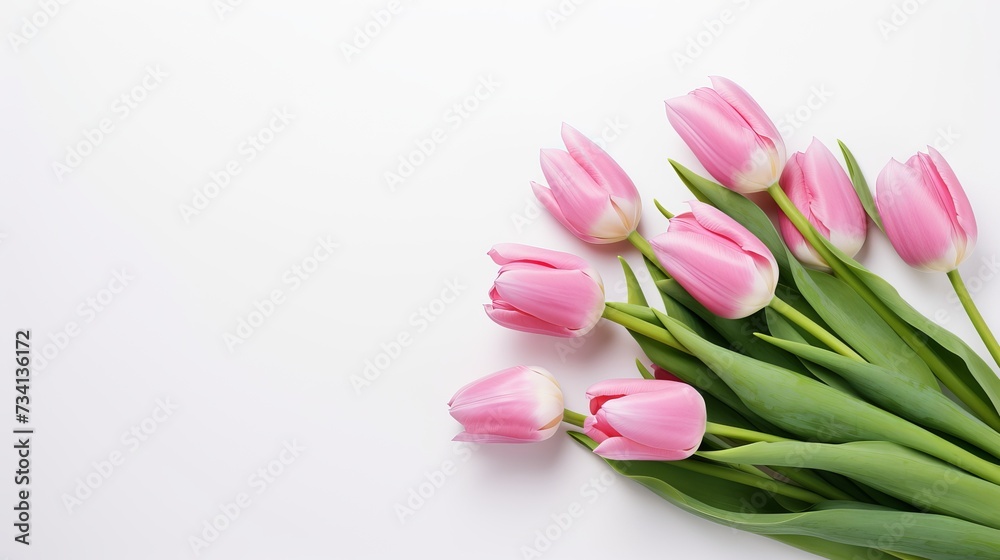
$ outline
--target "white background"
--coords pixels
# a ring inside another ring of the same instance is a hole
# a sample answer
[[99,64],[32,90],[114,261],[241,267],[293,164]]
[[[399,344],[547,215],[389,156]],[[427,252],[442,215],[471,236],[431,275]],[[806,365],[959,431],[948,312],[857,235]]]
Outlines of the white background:
[[[245,2],[226,12],[214,1],[69,2],[43,17],[45,1],[15,0],[2,6],[0,61],[0,164],[3,198],[0,208],[0,321],[7,364],[0,388],[0,425],[14,429],[13,331],[31,328],[36,356],[32,390],[32,546],[13,543],[13,436],[0,436],[0,558],[195,558],[191,539],[242,492],[251,503],[198,553],[204,558],[520,558],[557,516],[577,502],[584,511],[543,553],[544,558],[624,557],[801,558],[807,555],[760,537],[731,531],[685,514],[632,483],[604,476],[605,466],[562,435],[539,445],[468,448],[449,442],[460,426],[448,416],[446,403],[458,387],[480,376],[519,363],[543,365],[558,375],[571,408],[584,410],[586,386],[609,376],[633,376],[637,348],[624,331],[609,325],[574,343],[508,331],[490,322],[481,309],[496,269],[485,253],[496,242],[520,242],[576,252],[595,262],[605,276],[609,299],[623,299],[615,255],[636,256],[628,245],[594,248],[574,239],[532,201],[528,180],[542,180],[537,149],[557,146],[563,120],[604,142],[646,196],[643,230],[650,237],[665,228],[651,203],[654,196],[676,211],[690,198],[667,164],[668,156],[702,169],[666,121],[662,102],[724,75],[743,85],[784,129],[789,152],[804,149],[814,134],[834,149],[837,137],[851,145],[871,183],[888,158],[903,159],[936,142],[963,182],[979,214],[980,245],[963,269],[989,322],[1000,327],[1000,288],[974,279],[1000,249],[996,160],[999,6],[990,2],[582,2],[402,2],[386,24],[389,2]],[[982,348],[941,276],[912,272],[901,265],[881,235],[874,231],[861,259],[894,281],[916,306]],[[275,289],[285,297],[241,345],[225,341]],[[394,189],[385,177],[437,130],[441,143]],[[296,289],[283,275],[312,255],[320,237],[339,245]],[[411,341],[360,391],[351,382],[402,333]],[[104,118],[114,127],[68,173],[54,171]],[[222,191],[204,188],[233,159],[241,168]],[[251,162],[240,148],[250,135],[272,140]],[[261,132],[282,109],[292,116],[278,133]],[[449,283],[460,285],[453,303],[436,302]],[[181,212],[208,191],[195,216]],[[142,97],[126,114],[121,95]],[[112,278],[123,270],[132,278],[124,288]],[[104,463],[117,452],[122,458],[110,473]],[[455,103],[475,107],[457,118]],[[265,481],[257,471],[281,472]]]

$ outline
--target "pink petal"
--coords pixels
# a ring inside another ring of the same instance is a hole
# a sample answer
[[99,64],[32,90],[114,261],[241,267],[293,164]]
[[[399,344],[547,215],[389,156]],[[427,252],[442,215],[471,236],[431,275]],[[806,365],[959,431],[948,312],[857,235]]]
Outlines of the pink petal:
[[616,437],[620,435],[607,421],[603,412],[598,411],[597,413],[586,418],[584,424],[584,433],[599,443],[610,437]]
[[594,181],[608,193],[638,202],[639,194],[632,181],[616,161],[594,142],[568,124],[563,123],[561,133],[563,141],[571,157],[590,174]]
[[585,233],[577,229],[575,224],[567,218],[560,208],[550,189],[538,183],[531,181],[530,183],[535,196],[556,220],[577,237],[583,237]]
[[719,95],[723,99],[740,114],[750,127],[758,134],[770,140],[773,144],[777,152],[777,157],[781,162],[785,162],[785,147],[781,136],[776,127],[766,113],[752,97],[741,87],[727,78],[716,76],[710,76],[713,88]]
[[[768,176],[751,185],[745,184],[748,176],[756,176],[755,171],[761,165],[753,159],[766,151],[768,146],[762,143],[758,135],[746,126],[746,122],[711,90],[706,90],[701,97],[693,94],[666,101],[668,120],[709,173],[722,184],[740,192],[753,192],[766,189],[770,184],[758,184],[768,181]],[[778,178],[780,171],[772,177],[771,184]],[[767,172],[771,173],[772,165],[767,163]]]
[[502,243],[494,246],[488,254],[496,264],[501,265],[517,262],[524,261],[555,269],[572,270],[586,270],[590,269],[589,263],[583,259],[573,254],[519,244],[509,243]]
[[[855,255],[864,243],[867,233],[867,217],[848,176],[835,157],[821,142],[814,138],[807,151],[794,154],[786,164],[781,180],[781,187],[796,206],[816,228],[818,232],[849,256]],[[782,212],[779,216],[779,226],[787,244],[800,261],[822,268],[827,268],[827,264],[805,240],[787,217]]]
[[876,203],[883,220],[889,240],[903,260],[914,267],[928,270],[949,271],[958,265],[958,251],[955,245],[952,222],[942,209],[938,200],[934,200],[933,186],[926,184],[921,171],[891,159],[876,180]]
[[590,328],[599,319],[604,307],[604,292],[589,276],[578,270],[523,269],[503,270],[494,282],[494,287],[501,300],[521,311],[548,323],[563,326],[571,330]]
[[607,209],[609,192],[598,184],[584,168],[565,151],[552,149],[542,149],[540,156],[541,167],[554,197],[566,218],[576,224],[577,229],[584,231],[588,230],[591,224],[599,222]]
[[608,424],[624,437],[643,445],[656,448],[680,450],[697,447],[704,436],[707,420],[705,403],[700,393],[691,386],[681,383],[673,383],[673,389],[648,393],[641,393],[625,396],[605,403],[602,409]]
[[554,432],[563,415],[563,397],[558,385],[548,372],[542,369],[519,366],[497,372],[473,382],[460,389],[449,403],[451,415],[464,426],[466,432],[458,437],[463,441],[501,441],[509,438],[514,440],[533,441],[546,438]]
[[568,338],[579,336],[586,333],[578,333],[565,327],[545,322],[506,305],[492,304],[485,304],[484,307],[489,318],[501,326],[523,332]]
[[757,311],[769,303],[773,298],[778,278],[777,264],[767,247],[740,225],[717,209],[699,202],[691,202],[692,212],[681,214],[670,220],[668,231],[652,239],[650,243],[663,266],[688,292],[713,313],[731,319],[744,317]]
[[[595,400],[620,397],[633,394],[668,390],[673,388],[676,382],[663,380],[650,380],[638,378],[623,378],[619,379],[609,379],[598,382],[590,386],[587,390],[586,395],[591,402]],[[591,404],[591,413],[596,414],[597,409]]]
[[933,146],[928,146],[927,164],[934,170],[933,176],[941,196],[950,203],[948,207],[951,211],[959,239],[964,238],[967,245],[961,249],[961,259],[966,255],[972,252],[978,237],[978,228],[971,204],[965,191],[951,167],[940,153]]
[[607,459],[627,461],[631,460],[646,461],[672,461],[685,459],[693,455],[697,448],[679,450],[665,449],[660,449],[643,445],[629,440],[623,437],[614,437],[605,440],[594,449],[594,453]]

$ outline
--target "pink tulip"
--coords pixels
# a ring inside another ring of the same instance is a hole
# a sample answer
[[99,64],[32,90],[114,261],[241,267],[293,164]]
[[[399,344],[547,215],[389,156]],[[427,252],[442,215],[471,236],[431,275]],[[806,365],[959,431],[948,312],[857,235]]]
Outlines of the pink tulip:
[[903,260],[915,268],[931,271],[951,272],[973,251],[978,235],[976,220],[970,203],[954,172],[939,152],[928,145],[928,153],[917,153],[903,164],[893,159],[887,164],[878,177],[876,185],[876,200],[889,240]]
[[749,94],[735,83],[725,78],[712,76],[712,88],[698,88],[687,95],[666,101],[667,116],[671,124],[709,173],[724,186],[741,193],[764,191],[779,180],[785,161],[785,145],[774,124]]
[[636,228],[641,215],[641,203],[639,193],[631,180],[617,163],[601,148],[585,136],[567,124],[563,124],[561,134],[567,150],[541,149],[540,159],[542,170],[551,189],[537,183],[530,182],[536,197],[560,223],[581,240],[591,243],[604,244],[625,240]]
[[651,460],[668,461],[686,459],[698,449],[706,430],[707,415],[705,402],[700,394],[690,385],[674,381],[635,379],[614,379],[596,383],[587,391],[591,414],[585,421],[585,433],[600,444],[593,452],[605,458],[620,460]]
[[[786,164],[780,180],[781,187],[795,205],[807,218],[817,231],[848,256],[854,256],[865,243],[867,232],[867,216],[858,196],[848,176],[835,157],[821,142],[814,138],[807,150],[793,154]],[[781,234],[794,255],[802,262],[820,268],[828,268],[827,263],[805,239],[784,213],[778,215]]]
[[690,201],[691,211],[677,215],[669,221],[668,230],[652,239],[650,243],[658,259],[668,273],[697,300],[713,313],[723,318],[736,319],[751,315],[770,303],[774,296],[779,273],[776,261],[767,247],[744,227],[719,210],[705,203]]
[[490,293],[492,303],[484,305],[488,316],[498,324],[515,330],[564,337],[579,337],[590,331],[600,319],[605,307],[604,288],[599,274],[579,257],[566,253],[516,244],[498,244],[488,253],[501,268]]
[[454,441],[494,443],[525,443],[545,440],[556,432],[564,414],[564,398],[558,383],[550,373],[539,367],[516,366],[492,374],[468,384],[459,390],[449,403],[450,414],[463,425],[464,431],[455,437]]

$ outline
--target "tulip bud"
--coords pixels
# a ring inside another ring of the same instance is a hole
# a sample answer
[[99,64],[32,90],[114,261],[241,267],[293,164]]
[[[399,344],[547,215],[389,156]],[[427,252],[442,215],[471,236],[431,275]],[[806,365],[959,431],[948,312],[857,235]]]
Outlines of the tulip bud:
[[713,313],[726,319],[737,319],[749,316],[769,304],[774,297],[779,274],[777,263],[768,248],[744,227],[721,211],[705,203],[690,201],[691,211],[677,215],[669,221],[668,230],[652,239],[650,243],[658,259],[668,273],[693,297]]
[[459,390],[449,403],[450,414],[463,425],[464,431],[455,437],[454,441],[493,443],[527,443],[545,440],[556,432],[564,414],[564,398],[557,381],[548,371],[538,367],[515,366],[492,374],[468,384]]
[[915,268],[931,271],[951,272],[973,251],[977,239],[978,229],[971,205],[953,170],[938,151],[928,145],[928,153],[917,153],[904,164],[893,159],[887,164],[878,177],[876,185],[876,201],[888,238],[902,259]]
[[516,244],[498,244],[488,253],[501,268],[490,292],[492,303],[485,305],[487,315],[498,324],[515,330],[569,338],[581,336],[590,331],[601,318],[605,305],[603,284],[598,273],[579,257],[566,253]]
[[[807,150],[793,154],[786,164],[780,180],[780,185],[790,199],[821,235],[846,254],[853,257],[865,243],[867,232],[867,216],[858,196],[848,176],[835,157],[821,142],[814,138]],[[781,234],[794,255],[802,262],[815,267],[829,269],[828,264],[805,239],[783,212],[778,217]]]
[[670,123],[710,174],[724,186],[741,193],[763,192],[779,180],[785,161],[785,145],[774,124],[752,97],[733,81],[720,77],[711,77],[713,88],[699,88],[684,96],[666,100],[667,115]]
[[690,385],[674,381],[635,379],[614,379],[600,382],[590,387],[587,392],[591,414],[585,421],[584,433],[600,444],[593,451],[604,458],[618,460],[651,460],[668,461],[686,459],[698,449],[706,430],[707,414],[704,398]]
[[601,148],[585,136],[568,125],[562,124],[562,137],[567,150],[543,149],[540,156],[542,170],[551,189],[532,181],[532,188],[537,198],[560,223],[581,240],[591,243],[602,244],[622,241],[635,231],[641,215],[641,203],[639,193],[631,180],[617,163]]

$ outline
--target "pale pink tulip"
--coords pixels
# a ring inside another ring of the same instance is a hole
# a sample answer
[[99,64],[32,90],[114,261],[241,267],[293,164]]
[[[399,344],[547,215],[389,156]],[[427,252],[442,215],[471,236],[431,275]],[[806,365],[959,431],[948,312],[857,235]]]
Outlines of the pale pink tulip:
[[876,200],[889,240],[903,260],[915,268],[931,271],[951,272],[973,251],[978,235],[976,220],[970,203],[953,170],[938,151],[928,145],[928,153],[917,153],[904,164],[893,159],[887,164],[878,177],[876,185]]
[[[793,154],[786,164],[780,180],[780,185],[794,205],[802,212],[817,231],[848,256],[854,256],[865,243],[867,232],[867,216],[858,196],[848,176],[830,150],[818,140],[814,138],[806,151]],[[802,262],[820,268],[828,269],[828,264],[805,239],[784,213],[780,213],[778,217],[781,234],[794,255]]]
[[564,123],[562,127],[562,138],[567,150],[543,149],[540,155],[541,168],[550,188],[531,181],[532,188],[537,198],[560,223],[576,236],[586,242],[601,244],[625,240],[636,228],[641,215],[641,203],[639,193],[631,180],[617,163],[601,148],[581,133]]
[[461,388],[449,402],[450,414],[463,425],[464,431],[454,437],[455,441],[495,443],[527,443],[545,440],[554,434],[563,418],[564,408],[563,394],[555,378],[547,371],[538,367],[517,366],[488,375]]
[[719,210],[705,203],[690,201],[691,211],[680,214],[669,220],[668,231],[649,240],[658,259],[668,273],[697,300],[711,312],[723,318],[734,319],[742,318],[754,313],[770,303],[774,296],[779,274],[777,263],[767,247],[744,227]]
[[515,330],[564,337],[579,337],[590,331],[600,319],[605,307],[603,283],[598,273],[583,259],[571,254],[517,244],[498,244],[488,254],[501,267],[490,293],[492,303],[484,305],[488,316],[499,324]]
[[741,193],[764,191],[779,180],[785,161],[785,146],[777,128],[752,97],[738,85],[725,78],[712,76],[712,88],[699,88],[686,95],[666,101],[667,116],[671,124],[709,173],[724,186]]
[[602,457],[619,460],[651,460],[668,461],[684,459],[692,455],[698,448],[706,431],[707,416],[705,403],[699,392],[689,385],[675,381],[635,379],[613,379],[597,383],[588,389],[591,415],[585,421],[585,433],[600,445],[593,451]]

